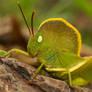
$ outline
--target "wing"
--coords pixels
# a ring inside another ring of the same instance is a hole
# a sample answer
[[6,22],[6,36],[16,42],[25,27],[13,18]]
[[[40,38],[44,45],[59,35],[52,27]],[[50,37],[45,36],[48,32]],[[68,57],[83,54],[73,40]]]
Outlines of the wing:
[[71,69],[71,68],[76,66],[77,67],[81,64],[79,63],[83,63],[85,59],[72,53],[64,52],[60,52],[62,53],[58,54],[59,60],[61,60],[63,67],[67,69],[67,70]]
[[48,19],[45,21],[40,25],[38,30],[43,32],[45,39],[44,37],[45,42],[49,43],[49,42],[51,43],[49,47],[53,48],[60,52],[63,51],[65,51],[73,53],[77,55],[81,54],[80,53],[81,45],[81,38],[80,34],[76,28],[74,27],[69,23],[63,19],[61,18],[50,18],[52,19]]
[[79,76],[86,80],[89,80],[87,81],[92,82],[92,56],[88,57],[84,57],[85,61],[84,59],[82,66],[79,66],[81,67],[73,71],[71,68],[72,74],[72,75]]
[[[70,65],[69,62],[65,60],[66,62],[67,63],[64,63],[66,68],[68,69],[71,74],[72,79],[78,78],[79,77],[83,78],[83,79],[88,81],[91,82],[92,82],[92,56],[88,57],[81,57],[73,55],[72,54],[70,58],[72,59],[70,59],[66,57],[68,59],[66,60],[71,60]],[[67,74],[69,73],[65,72],[61,74],[62,76],[63,77],[65,78],[63,79],[67,79]],[[65,59],[64,56],[62,57]],[[72,60],[73,60],[73,61],[72,62]]]
[[[48,70],[50,72],[54,72],[54,74],[53,75],[58,78],[63,79],[67,81],[69,81],[68,78],[69,80],[68,76],[68,72],[72,73],[71,74],[71,76],[72,80],[75,80],[77,81],[72,81],[74,82],[72,83],[78,85],[84,85],[82,84],[85,79],[85,82],[89,83],[87,82],[92,82],[92,56],[88,57],[81,57],[76,55],[72,53],[64,52],[59,53],[61,54],[56,55],[56,60],[57,60],[56,64],[54,63],[56,66],[55,67],[47,68],[45,69]],[[82,80],[79,79],[78,78],[84,79]],[[80,84],[78,81],[79,80],[80,80]],[[76,80],[76,79],[78,79],[78,80]]]
[[[60,52],[62,53],[57,53],[50,57],[46,63],[48,68],[63,68],[67,70],[68,70],[76,66],[78,68],[80,64],[80,63],[84,63],[85,59],[72,53],[66,52]],[[50,67],[48,67],[49,64],[53,65]]]
[[[76,83],[76,85],[80,85],[78,84],[82,85],[82,84],[84,81],[80,79],[84,79],[83,78],[79,79],[80,81],[80,82],[79,84],[77,83],[76,80],[75,79],[79,80],[77,79],[81,76],[74,76],[78,74],[76,72],[73,76],[72,73],[72,71],[79,69],[85,62],[84,63],[85,59],[72,53],[65,52],[61,52],[61,53],[58,54],[58,52],[55,56],[54,54],[54,57],[50,58],[50,61],[48,63],[52,65],[52,67],[46,67],[46,70],[53,73],[50,73],[55,77],[65,80],[70,83],[71,86],[71,82],[72,80],[73,82],[74,83]],[[71,77],[73,79],[71,80]],[[50,63],[53,62],[52,64]],[[73,80],[75,80],[75,81],[73,81]],[[85,82],[87,82],[86,80]]]

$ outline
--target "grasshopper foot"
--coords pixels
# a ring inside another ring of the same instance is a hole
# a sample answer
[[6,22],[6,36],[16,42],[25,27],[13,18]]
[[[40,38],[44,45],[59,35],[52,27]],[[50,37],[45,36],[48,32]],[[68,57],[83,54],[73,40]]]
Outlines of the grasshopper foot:
[[32,85],[32,81],[30,80],[26,83]]
[[81,92],[81,89],[73,86],[70,86],[70,87],[73,91],[74,92]]

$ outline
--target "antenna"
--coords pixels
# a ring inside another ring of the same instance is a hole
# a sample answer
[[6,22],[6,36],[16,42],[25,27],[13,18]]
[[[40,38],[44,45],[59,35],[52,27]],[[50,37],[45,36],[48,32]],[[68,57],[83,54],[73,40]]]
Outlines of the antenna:
[[33,24],[33,17],[35,13],[35,11],[32,12],[31,23],[31,30],[34,37],[34,33]]
[[22,14],[24,20],[28,29],[30,34],[31,34],[31,32],[28,24],[25,16],[21,7],[19,2],[17,2],[17,4]]

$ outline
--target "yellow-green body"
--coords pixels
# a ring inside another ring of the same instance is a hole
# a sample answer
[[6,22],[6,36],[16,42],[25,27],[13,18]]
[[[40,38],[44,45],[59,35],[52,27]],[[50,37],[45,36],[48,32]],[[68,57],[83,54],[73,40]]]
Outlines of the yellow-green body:
[[[28,42],[27,49],[28,52],[25,52],[20,50],[14,49],[8,52],[3,54],[5,56],[9,55],[13,52],[19,53],[28,56],[33,57],[31,58],[37,57],[37,61],[41,64],[37,70],[36,73],[37,74],[43,66],[49,73],[55,77],[66,81],[71,85],[73,84],[78,85],[83,85],[87,84],[87,83],[92,81],[92,77],[91,73],[92,69],[92,57],[80,57],[81,43],[81,38],[80,34],[76,28],[74,27],[69,23],[63,19],[61,18],[51,18],[46,20],[40,25],[37,33],[35,33],[35,35],[30,38]],[[78,82],[79,81],[81,82]]]
[[[91,71],[92,69],[88,70],[90,69],[87,70],[87,68],[90,64],[92,66],[91,62],[92,63],[91,59],[92,57],[88,57],[88,59],[86,58],[80,57],[81,43],[81,38],[80,34],[76,28],[74,27],[69,23],[63,19],[61,18],[52,18],[44,21],[39,27],[38,31],[35,35],[35,37],[31,37],[31,39],[29,40],[27,48],[28,48],[28,51],[33,57],[37,55],[39,63],[45,63],[44,66],[47,71],[51,73],[50,74],[57,78],[65,80],[71,84],[80,85],[85,85],[90,81],[92,81],[92,75],[89,79],[88,75],[89,76],[91,75]],[[40,42],[38,42],[39,35],[40,36],[42,36],[42,41]],[[86,68],[85,65],[87,65],[88,66]],[[77,82],[78,81],[80,82]]]

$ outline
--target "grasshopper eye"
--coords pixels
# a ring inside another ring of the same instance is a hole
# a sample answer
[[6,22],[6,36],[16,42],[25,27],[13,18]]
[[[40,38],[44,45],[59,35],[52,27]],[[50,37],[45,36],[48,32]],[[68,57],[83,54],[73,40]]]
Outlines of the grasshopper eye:
[[38,38],[38,43],[42,42],[42,37],[41,34]]

